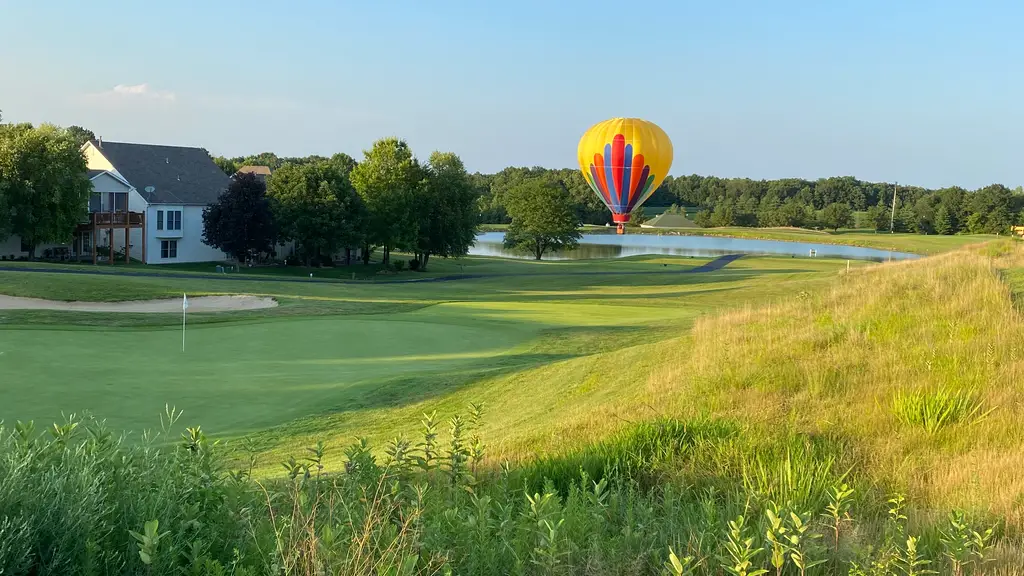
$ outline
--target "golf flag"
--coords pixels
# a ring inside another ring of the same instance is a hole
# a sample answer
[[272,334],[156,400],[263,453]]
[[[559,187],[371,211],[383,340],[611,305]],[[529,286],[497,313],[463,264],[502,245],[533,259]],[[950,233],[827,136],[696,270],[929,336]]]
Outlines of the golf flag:
[[186,311],[188,307],[187,295],[183,292],[183,297],[182,308],[183,312],[182,321],[182,352],[186,351],[185,350],[185,339],[186,317]]

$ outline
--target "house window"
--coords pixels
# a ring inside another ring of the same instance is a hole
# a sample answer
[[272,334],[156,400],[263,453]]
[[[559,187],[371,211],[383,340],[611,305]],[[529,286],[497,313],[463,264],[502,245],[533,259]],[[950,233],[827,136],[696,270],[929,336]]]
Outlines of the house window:
[[162,240],[161,243],[161,259],[172,259],[177,257],[177,240]]
[[157,214],[157,220],[156,224],[157,230],[164,230],[164,213],[162,210],[158,210],[156,214]]
[[89,207],[88,209],[90,213],[93,213],[102,211],[102,195],[98,193],[94,193],[90,195],[89,202]]
[[22,238],[21,240],[20,251],[23,252],[29,252],[31,251],[33,247],[29,244]]
[[178,210],[167,211],[167,230],[181,230],[182,211]]
[[83,232],[81,235],[82,254],[92,254],[92,248],[91,244],[92,236],[90,232]]

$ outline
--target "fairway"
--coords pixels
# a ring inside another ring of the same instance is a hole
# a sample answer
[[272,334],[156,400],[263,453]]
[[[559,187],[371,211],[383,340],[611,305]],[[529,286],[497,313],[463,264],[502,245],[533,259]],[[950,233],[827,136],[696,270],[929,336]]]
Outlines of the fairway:
[[[267,439],[274,448],[291,445],[309,431],[346,421],[336,432],[391,434],[381,418],[397,409],[423,411],[432,406],[491,396],[512,378],[541,367],[672,337],[705,312],[784,295],[790,282],[804,283],[833,276],[846,262],[784,258],[744,258],[701,274],[672,274],[702,268],[706,259],[649,257],[607,261],[532,264],[481,258],[464,259],[457,267],[482,271],[485,275],[448,282],[374,284],[278,282],[260,277],[150,276],[0,272],[0,292],[60,299],[112,301],[162,297],[183,293],[250,293],[274,296],[282,305],[268,310],[191,314],[182,353],[180,315],[11,310],[0,313],[0,371],[4,376],[0,419],[50,422],[74,412],[91,411],[116,429],[138,431],[156,426],[166,403],[185,411],[188,424],[201,424],[208,433],[230,437],[286,426]],[[454,263],[441,263],[435,275],[455,268]]]

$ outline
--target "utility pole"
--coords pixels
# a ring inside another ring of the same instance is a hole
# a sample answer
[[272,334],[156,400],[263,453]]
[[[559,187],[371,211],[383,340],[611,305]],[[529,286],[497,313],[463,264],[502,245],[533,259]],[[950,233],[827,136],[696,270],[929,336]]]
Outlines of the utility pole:
[[890,233],[894,233],[894,219],[896,206],[897,196],[898,182],[894,184],[894,189],[892,207],[890,227]]

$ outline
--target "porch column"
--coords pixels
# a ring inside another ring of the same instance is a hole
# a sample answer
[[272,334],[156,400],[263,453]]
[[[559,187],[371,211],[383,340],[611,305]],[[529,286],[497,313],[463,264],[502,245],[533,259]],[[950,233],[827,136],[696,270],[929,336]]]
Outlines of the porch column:
[[125,265],[130,264],[130,226],[126,226],[124,230],[125,232]]
[[142,243],[142,256],[141,260],[143,264],[148,264],[147,258],[148,258],[146,250],[147,234],[145,212],[141,213],[141,217]]
[[[108,235],[109,243],[109,253],[110,265],[113,266],[115,261],[114,236],[114,232],[115,230],[112,226],[109,231],[109,237]],[[113,222],[113,217],[111,217],[111,221]]]
[[98,263],[97,258],[98,249],[97,238],[97,230],[95,220],[92,229],[92,245],[91,243],[92,250],[92,254],[93,264],[95,265]]

